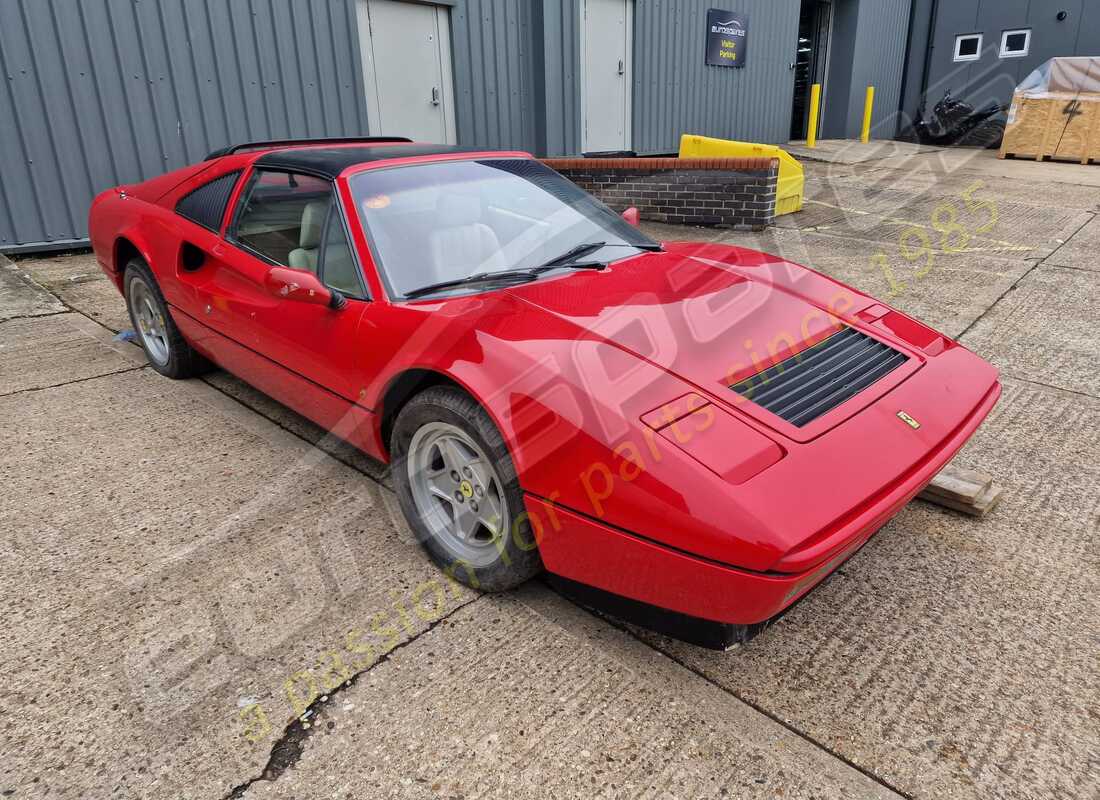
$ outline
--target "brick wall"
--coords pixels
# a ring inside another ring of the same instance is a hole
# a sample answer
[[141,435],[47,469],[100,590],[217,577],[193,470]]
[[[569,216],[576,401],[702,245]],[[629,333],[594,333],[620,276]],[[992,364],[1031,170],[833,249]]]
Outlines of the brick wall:
[[760,230],[774,221],[778,163],[777,159],[757,158],[713,158],[691,159],[669,158],[544,158],[545,163],[618,212],[635,205],[644,220],[674,224],[726,226],[744,230]]

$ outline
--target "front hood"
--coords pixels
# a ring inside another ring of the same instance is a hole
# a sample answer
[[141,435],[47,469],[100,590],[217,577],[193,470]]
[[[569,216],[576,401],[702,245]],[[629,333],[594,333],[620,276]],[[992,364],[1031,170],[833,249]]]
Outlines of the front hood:
[[[603,272],[578,272],[509,289],[510,294],[671,373],[715,397],[732,403],[730,385],[836,332],[839,321],[828,312],[850,313],[863,296],[796,265],[753,251],[717,245],[670,245],[666,252],[649,253],[616,262]],[[830,303],[843,296],[847,301],[830,307]]]

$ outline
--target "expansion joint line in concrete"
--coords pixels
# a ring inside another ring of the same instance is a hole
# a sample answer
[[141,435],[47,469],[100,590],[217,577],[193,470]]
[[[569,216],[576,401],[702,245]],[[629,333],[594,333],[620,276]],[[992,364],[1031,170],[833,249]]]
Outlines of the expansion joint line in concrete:
[[0,398],[4,398],[22,394],[37,392],[52,389],[64,387],[75,384],[111,377],[120,374],[146,369],[148,365],[142,365],[112,371],[100,374],[49,385],[38,387],[30,387],[13,391],[8,393],[0,394]]
[[22,320],[46,318],[70,313],[70,310],[67,308],[63,310],[48,312],[37,314],[31,314],[17,315],[0,320],[0,324],[17,320]]
[[[961,332],[954,339],[958,341],[989,313],[1003,299],[1011,292],[1028,276],[1036,269],[1040,267],[1060,249],[1073,239],[1086,225],[1094,219],[1096,215],[1092,215],[1081,225],[1057,248],[1044,258],[1036,261],[1009,286],[975,319]],[[1049,266],[1057,266],[1052,264]]]
[[313,700],[302,713],[287,724],[279,738],[272,745],[269,758],[260,774],[235,786],[222,800],[233,800],[244,797],[251,786],[260,781],[274,782],[288,769],[296,765],[303,755],[305,742],[319,729],[326,707],[334,703],[338,695],[355,685],[359,677],[375,669],[389,660],[393,654],[425,636],[460,610],[476,602],[485,595],[478,595],[454,608],[433,622],[418,634],[398,644],[381,656],[377,661],[352,675],[344,682],[327,693]]

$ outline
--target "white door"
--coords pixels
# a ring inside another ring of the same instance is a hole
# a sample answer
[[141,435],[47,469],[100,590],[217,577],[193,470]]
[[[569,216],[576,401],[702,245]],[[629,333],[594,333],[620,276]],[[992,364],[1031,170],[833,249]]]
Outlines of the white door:
[[630,146],[630,112],[631,92],[630,73],[633,33],[632,0],[582,0],[582,56],[583,126],[582,149],[586,152],[627,150]]
[[402,136],[429,143],[455,143],[452,66],[450,46],[449,11],[447,7],[390,0],[357,0],[357,18],[359,29],[370,134]]

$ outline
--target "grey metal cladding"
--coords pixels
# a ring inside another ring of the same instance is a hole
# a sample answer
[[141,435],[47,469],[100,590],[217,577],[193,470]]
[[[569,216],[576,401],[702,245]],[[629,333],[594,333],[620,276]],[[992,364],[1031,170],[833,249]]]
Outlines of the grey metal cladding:
[[87,237],[87,211],[95,193],[117,185],[136,182],[203,159],[207,152],[234,142],[265,139],[366,134],[367,122],[353,3],[349,0],[141,0],[5,0],[0,3],[0,159],[0,249],[80,243]]
[[464,0],[451,10],[452,49],[454,64],[456,127],[459,142],[503,149],[539,150],[536,121],[536,82],[540,79],[535,60],[536,49],[535,4],[527,0]]
[[[633,149],[642,154],[676,152],[681,132],[752,141],[785,142],[789,133],[793,86],[790,64],[795,58],[800,3],[796,0],[738,0],[729,4],[711,0],[656,0],[635,3],[633,77]],[[714,7],[727,8],[748,16],[747,66],[743,69],[709,66],[704,63],[704,42],[707,9]]]
[[875,91],[872,136],[876,138],[892,138],[897,132],[902,82],[905,66],[905,51],[909,28],[911,0],[876,0],[860,3],[855,45],[852,57],[852,79],[847,128],[845,135],[853,137],[860,133],[867,85],[874,85]]
[[542,75],[545,81],[544,112],[545,143],[541,151],[548,155],[578,154],[581,149],[581,132],[580,41],[581,0],[546,0],[542,5],[543,20],[542,43]]
[[[203,159],[207,153],[233,143],[263,140],[366,135],[368,128],[355,0],[0,0],[0,250],[72,246],[86,241],[87,208],[98,191],[135,182]],[[634,0],[631,148],[643,154],[676,152],[682,132],[765,142],[785,142],[789,131],[800,1],[794,0]],[[580,33],[583,0],[454,0],[449,3],[454,66],[456,131],[459,144],[525,150],[541,155],[572,155],[581,152],[582,109]],[[853,23],[843,36],[837,28],[823,108],[823,135],[856,134],[865,84],[878,87],[876,121],[898,107],[909,0],[834,0],[836,15]],[[706,12],[714,5],[748,16],[748,60],[745,69],[706,66],[704,58]],[[1080,33],[1091,45],[1100,33],[1100,4],[1090,2]],[[938,3],[942,14],[968,13],[971,26],[978,24],[978,0]],[[1075,23],[1084,0],[1065,0]],[[1040,0],[1005,0],[1033,11]],[[938,28],[933,37],[939,54],[944,32]],[[1053,46],[1034,39],[1036,55]],[[888,124],[875,135],[892,135]]]

